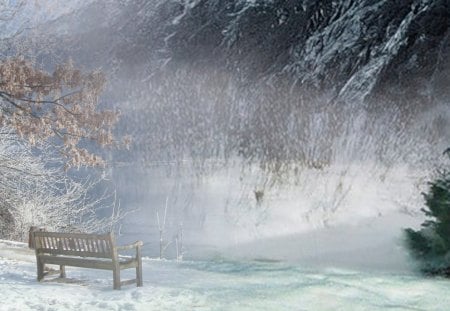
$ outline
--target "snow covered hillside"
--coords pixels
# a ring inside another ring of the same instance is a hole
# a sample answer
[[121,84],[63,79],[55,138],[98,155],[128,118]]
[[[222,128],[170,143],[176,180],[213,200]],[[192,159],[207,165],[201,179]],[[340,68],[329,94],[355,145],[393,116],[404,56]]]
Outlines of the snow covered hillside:
[[144,287],[125,286],[120,292],[112,290],[112,274],[108,271],[67,267],[68,280],[64,282],[58,279],[37,283],[34,254],[22,243],[1,240],[0,247],[0,310],[10,311],[17,310],[152,310],[388,310],[447,310],[450,300],[450,282],[446,280],[427,279],[411,274],[364,273],[356,271],[328,268],[318,271],[299,266],[275,262],[232,262],[224,260],[179,262],[144,259]]

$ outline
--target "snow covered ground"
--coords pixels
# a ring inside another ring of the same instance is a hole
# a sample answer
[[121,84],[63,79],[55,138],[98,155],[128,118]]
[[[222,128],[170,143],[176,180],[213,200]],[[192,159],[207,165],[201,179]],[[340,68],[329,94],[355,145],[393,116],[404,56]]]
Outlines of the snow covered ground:
[[[68,281],[62,282],[57,279],[40,283],[36,282],[36,266],[33,252],[27,249],[24,244],[5,241],[0,241],[0,310],[183,310],[441,310],[447,310],[450,303],[450,281],[445,279],[424,278],[412,273],[399,274],[355,271],[332,268],[310,269],[297,265],[278,262],[235,262],[222,260],[178,262],[144,259],[144,287],[125,286],[121,291],[112,291],[112,274],[108,271],[67,267]],[[128,275],[132,278],[132,270],[125,271]]]

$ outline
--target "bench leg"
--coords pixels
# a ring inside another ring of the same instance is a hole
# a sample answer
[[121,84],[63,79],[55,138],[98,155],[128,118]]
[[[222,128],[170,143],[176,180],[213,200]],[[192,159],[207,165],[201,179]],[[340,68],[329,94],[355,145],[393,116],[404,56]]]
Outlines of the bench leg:
[[66,276],[65,266],[64,265],[60,265],[60,278],[65,278]]
[[143,286],[142,271],[142,264],[140,260],[136,268],[136,279],[137,287],[141,287]]
[[37,280],[40,282],[44,277],[44,265],[38,258],[37,260]]
[[137,287],[141,287],[143,286],[142,267],[141,248],[139,245],[136,249],[136,256],[138,263],[136,267],[136,281]]
[[119,289],[121,288],[120,273],[120,267],[119,269],[118,267],[113,269],[113,289]]

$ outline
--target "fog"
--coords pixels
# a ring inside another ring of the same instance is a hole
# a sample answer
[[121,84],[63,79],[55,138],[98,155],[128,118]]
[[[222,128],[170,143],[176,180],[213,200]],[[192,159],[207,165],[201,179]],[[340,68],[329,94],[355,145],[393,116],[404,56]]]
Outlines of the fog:
[[[272,260],[291,260],[314,264],[329,264],[388,269],[410,267],[402,243],[402,228],[420,224],[423,202],[420,193],[426,189],[426,183],[446,160],[442,155],[450,139],[450,109],[442,87],[448,79],[445,58],[449,35],[441,35],[441,55],[433,54],[435,70],[430,83],[418,89],[415,83],[423,78],[423,69],[405,70],[415,55],[405,43],[419,14],[405,11],[399,21],[392,19],[374,36],[368,26],[352,23],[352,19],[367,13],[365,4],[347,4],[354,15],[344,14],[340,20],[319,15],[327,11],[312,5],[303,11],[288,4],[277,13],[277,31],[260,17],[272,14],[270,4],[263,10],[251,0],[227,7],[217,0],[209,6],[200,1],[164,3],[92,1],[88,3],[73,3],[74,7],[38,23],[36,32],[29,33],[22,45],[46,65],[68,57],[86,68],[99,68],[106,73],[109,85],[103,99],[104,105],[118,107],[122,112],[118,135],[131,135],[134,140],[130,150],[111,151],[105,155],[110,161],[107,173],[115,187],[123,209],[132,211],[123,222],[120,233],[123,240],[138,238],[145,241],[148,255],[157,256],[159,251],[158,215],[167,217],[163,235],[167,258],[175,258],[177,244],[182,238],[184,258],[224,257]],[[291,17],[294,11],[311,20],[309,24],[297,24],[299,16]],[[418,4],[418,10],[425,15],[429,9]],[[301,37],[295,32],[295,25],[303,29]],[[360,43],[363,35],[369,41]],[[253,22],[261,28],[251,28]]]

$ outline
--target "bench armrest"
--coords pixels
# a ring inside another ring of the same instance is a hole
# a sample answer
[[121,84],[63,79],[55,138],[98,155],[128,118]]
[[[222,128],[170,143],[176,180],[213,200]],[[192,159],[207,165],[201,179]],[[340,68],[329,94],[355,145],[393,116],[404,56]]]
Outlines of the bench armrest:
[[142,247],[143,246],[143,242],[141,241],[137,241],[131,244],[121,246],[117,246],[116,248],[118,251],[131,249],[136,248]]

